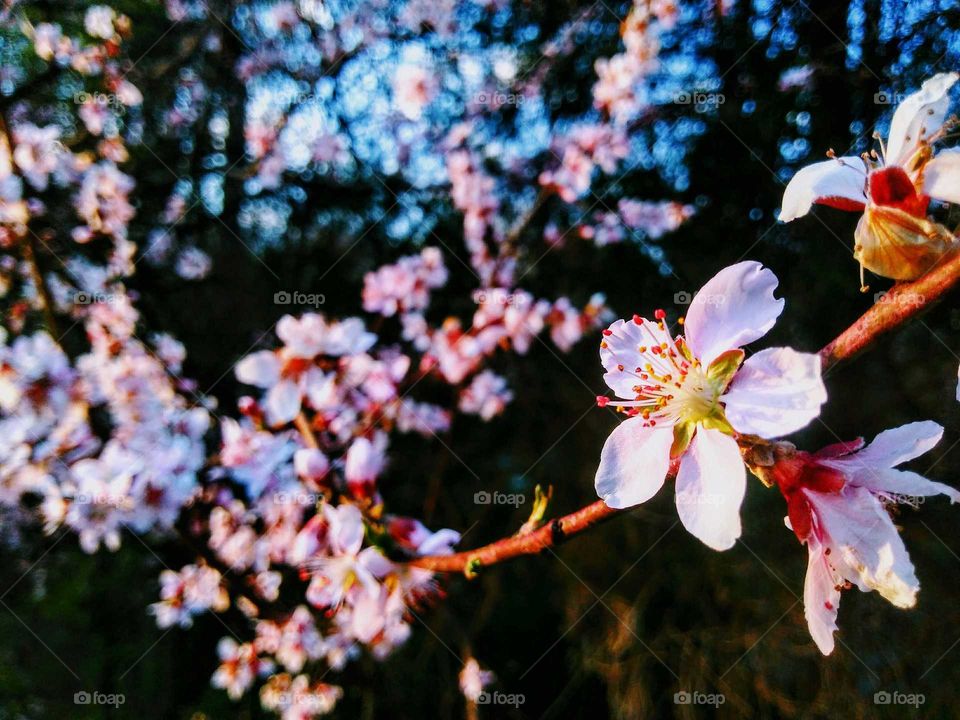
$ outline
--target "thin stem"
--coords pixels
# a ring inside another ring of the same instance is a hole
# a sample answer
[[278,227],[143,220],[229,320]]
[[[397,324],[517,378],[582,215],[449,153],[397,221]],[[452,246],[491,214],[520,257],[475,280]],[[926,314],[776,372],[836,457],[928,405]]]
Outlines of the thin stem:
[[308,420],[302,410],[294,419],[294,425],[300,433],[308,447],[314,449],[319,449],[319,444]]
[[37,292],[44,316],[44,322],[49,333],[55,341],[59,342],[60,335],[54,312],[54,307],[52,297],[37,261],[33,237],[29,234],[23,238],[22,243],[24,259],[29,267],[32,280]]

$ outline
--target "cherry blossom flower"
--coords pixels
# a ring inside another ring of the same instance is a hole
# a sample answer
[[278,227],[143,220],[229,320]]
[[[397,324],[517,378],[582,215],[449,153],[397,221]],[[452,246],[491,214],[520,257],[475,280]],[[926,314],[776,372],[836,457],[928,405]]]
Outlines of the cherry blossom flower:
[[636,315],[632,321],[618,320],[605,331],[600,354],[606,373],[603,378],[618,399],[599,398],[601,406],[611,402],[631,416],[615,429],[604,445],[595,481],[598,494],[610,507],[625,508],[647,501],[661,488],[672,462],[677,461],[676,503],[683,526],[709,546],[718,550],[730,549],[741,532],[739,509],[746,487],[745,470],[735,438],[739,433],[771,438],[797,431],[815,418],[826,399],[818,356],[783,347],[763,350],[746,359],[742,347],[767,334],[782,311],[785,302],[772,296],[778,282],[773,272],[750,260],[726,268],[705,284],[691,304],[684,326],[685,336],[674,337],[666,325],[664,311],[658,311],[654,322]]
[[94,37],[109,40],[115,35],[114,22],[117,16],[114,9],[105,5],[96,5],[88,8],[84,18],[84,27],[87,33]]
[[225,637],[219,641],[217,650],[221,663],[211,679],[212,686],[225,689],[231,699],[238,700],[261,674],[268,674],[272,668],[272,663],[262,660],[258,657],[254,646],[250,643],[239,644],[229,637]]
[[401,313],[415,312],[425,310],[429,304],[430,290],[441,287],[446,283],[447,273],[439,249],[430,247],[421,251],[420,255],[403,257],[395,265],[384,265],[375,272],[367,273],[364,279],[363,300],[364,309],[368,312],[378,313],[388,317]]
[[856,229],[854,255],[861,267],[861,286],[864,268],[881,276],[901,280],[914,279],[925,272],[956,243],[953,233],[926,217],[931,199],[960,204],[960,151],[951,148],[935,155],[934,146],[948,131],[945,121],[949,100],[948,92],[960,76],[956,73],[941,73],[925,81],[920,90],[904,99],[894,114],[885,148],[881,143],[882,156],[837,157],[805,167],[792,178],[784,193],[780,218],[785,223],[807,214],[814,203],[863,213]]
[[436,91],[435,81],[432,75],[426,68],[412,64],[405,64],[398,67],[393,78],[393,86],[394,100],[397,107],[404,116],[411,120],[419,120],[423,111],[432,99]]
[[508,388],[506,379],[488,370],[485,370],[473,378],[470,385],[461,393],[459,404],[460,410],[466,413],[479,415],[482,419],[488,421],[502,412],[513,398],[513,394]]
[[261,704],[266,709],[277,712],[282,720],[309,720],[330,713],[344,693],[341,688],[320,682],[312,682],[306,674],[293,677],[285,672],[270,677],[260,691]]
[[363,517],[356,506],[346,504],[335,507],[324,503],[322,510],[327,526],[325,553],[308,562],[313,576],[306,592],[307,600],[317,608],[338,608],[350,594],[379,592],[379,579],[390,573],[391,563],[374,547],[362,548],[364,533]]
[[466,699],[475,703],[479,700],[486,687],[488,687],[495,680],[495,676],[491,671],[482,669],[477,660],[471,657],[464,664],[459,676],[459,683],[461,691]]
[[326,375],[311,362],[319,355],[338,356],[363,352],[371,347],[376,340],[376,336],[366,331],[362,322],[355,318],[329,323],[320,314],[308,313],[299,318],[288,315],[281,318],[277,326],[277,335],[285,344],[279,351],[260,351],[247,356],[236,365],[235,374],[240,381],[267,390],[265,404],[269,423],[279,425],[292,421],[299,413],[304,396],[323,391],[327,383]]
[[33,39],[34,41],[34,49],[38,57],[48,61],[60,56],[63,52],[63,39],[61,27],[57,24],[45,23],[38,23],[34,29]]
[[372,441],[365,437],[357,438],[351,445],[346,454],[344,469],[344,477],[348,487],[355,497],[364,498],[372,497],[375,493],[376,480],[383,471],[386,461],[387,437],[379,432]]
[[13,152],[13,159],[27,181],[36,189],[40,191],[46,190],[50,176],[60,165],[64,156],[68,154],[64,150],[60,142],[61,130],[55,125],[48,125],[42,128],[29,123],[17,125],[13,133],[15,146]]
[[176,625],[185,628],[192,626],[194,616],[209,610],[221,612],[229,606],[229,596],[222,584],[222,577],[217,570],[208,566],[185,565],[178,573],[172,570],[164,570],[161,574],[161,601],[150,606],[150,611],[157,617],[157,624],[161,629]]
[[292,672],[300,672],[308,661],[316,660],[322,657],[325,651],[324,641],[317,628],[310,610],[302,604],[281,624],[263,620],[257,624],[257,638],[254,644],[259,653],[272,655],[283,667]]
[[886,507],[941,493],[960,503],[960,492],[946,485],[929,480],[914,472],[896,469],[897,465],[922,455],[935,446],[942,437],[943,428],[932,421],[912,423],[882,432],[865,448],[863,440],[831,446],[813,454],[800,452],[775,464],[771,475],[788,501],[787,525],[808,548],[809,560],[804,591],[805,613],[812,637],[825,655],[832,652],[841,590],[855,585],[863,592],[874,590],[897,607],[909,608],[915,605],[919,585],[912,563]]
[[387,523],[387,530],[392,539],[402,548],[414,556],[437,555],[446,555],[453,552],[453,548],[460,540],[460,534],[453,530],[443,529],[433,533],[420,522],[412,518],[396,517],[390,517]]

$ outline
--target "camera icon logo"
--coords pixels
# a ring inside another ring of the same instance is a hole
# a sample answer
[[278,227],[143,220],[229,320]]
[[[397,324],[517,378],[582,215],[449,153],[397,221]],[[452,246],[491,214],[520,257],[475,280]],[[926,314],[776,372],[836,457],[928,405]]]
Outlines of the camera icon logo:
[[689,105],[692,101],[692,97],[691,94],[685,91],[680,91],[675,95],[674,100],[675,104]]
[[674,300],[675,304],[682,305],[690,305],[694,297],[687,291],[683,290],[678,292],[674,296]]
[[492,500],[492,495],[487,491],[478,491],[474,496],[474,503],[480,505],[487,505],[491,504]]
[[477,698],[476,705],[486,705],[491,703],[492,697],[490,693],[486,691],[482,691]]
[[879,691],[874,694],[874,703],[878,705],[887,705],[891,704],[892,698],[891,692],[883,691]]
[[74,694],[74,703],[77,705],[89,705],[92,701],[92,697],[90,693],[85,691],[80,691]]
[[292,300],[292,294],[286,291],[279,291],[274,294],[274,303],[278,305],[287,305],[291,304]]
[[874,94],[874,103],[880,105],[888,105],[892,103],[892,98],[890,94],[882,91]]
[[681,691],[674,694],[674,703],[680,705],[688,705],[692,703],[692,696],[689,692],[685,691]]

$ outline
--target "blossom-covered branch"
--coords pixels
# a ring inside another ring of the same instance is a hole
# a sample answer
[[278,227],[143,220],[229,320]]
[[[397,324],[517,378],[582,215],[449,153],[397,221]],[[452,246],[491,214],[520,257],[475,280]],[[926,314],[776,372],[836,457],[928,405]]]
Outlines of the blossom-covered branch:
[[[945,259],[929,273],[914,281],[897,284],[866,312],[820,351],[824,371],[848,360],[873,346],[885,335],[895,331],[939,301],[960,282],[960,253]],[[472,550],[449,555],[416,558],[411,564],[438,572],[464,572],[470,577],[479,569],[521,556],[539,554],[623,512],[609,506],[601,499],[568,514],[544,522],[542,526],[530,532],[507,537]],[[741,450],[752,450],[756,446],[750,441]],[[675,469],[668,477],[675,477]]]

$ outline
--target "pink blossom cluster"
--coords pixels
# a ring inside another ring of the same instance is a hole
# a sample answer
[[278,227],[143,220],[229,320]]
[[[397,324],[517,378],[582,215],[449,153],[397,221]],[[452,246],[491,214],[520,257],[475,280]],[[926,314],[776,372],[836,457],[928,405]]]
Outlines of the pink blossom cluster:
[[443,262],[442,253],[436,247],[427,247],[418,255],[402,257],[396,264],[382,266],[375,272],[367,273],[364,279],[363,298],[363,306],[365,311],[390,317],[399,313],[420,312],[429,306],[430,290],[440,288],[446,283],[448,274]]
[[[447,297],[454,250],[429,246],[375,269],[363,278],[362,308],[377,318],[284,315],[276,325],[277,344],[250,353],[235,365],[236,379],[255,390],[227,414],[183,374],[187,351],[175,337],[145,328],[135,293],[126,287],[142,257],[185,280],[204,280],[214,261],[184,235],[199,204],[210,214],[198,178],[178,179],[162,193],[156,217],[141,217],[145,232],[133,222],[145,199],[127,164],[148,118],[127,51],[132,22],[106,4],[88,8],[74,38],[54,22],[22,27],[49,72],[73,72],[85,82],[64,119],[38,102],[19,101],[5,114],[0,143],[0,294],[11,303],[0,339],[0,505],[18,511],[30,505],[49,533],[66,526],[86,552],[119,548],[125,532],[153,538],[180,534],[197,550],[190,563],[160,573],[158,601],[149,608],[161,628],[188,628],[205,614],[237,609],[250,620],[244,637],[225,637],[216,648],[221,663],[210,681],[236,700],[259,685],[260,704],[284,718],[302,720],[330,712],[343,690],[321,682],[322,668],[340,670],[364,652],[382,660],[410,636],[413,613],[443,597],[434,573],[409,565],[414,557],[450,554],[461,535],[388,513],[382,489],[401,475],[390,465],[394,433],[416,433],[429,439],[447,431],[457,413],[492,420],[514,399],[506,376],[486,366],[500,351],[524,355],[542,335],[565,352],[612,318],[603,295],[594,293],[581,308],[567,297],[545,299],[518,285],[523,234],[541,205],[525,209],[511,191],[518,173],[543,196],[571,203],[587,195],[599,172],[612,175],[631,151],[625,130],[591,117],[549,133],[554,154],[543,172],[510,155],[498,167],[471,132],[483,123],[477,103],[465,102],[463,116],[439,134],[420,121],[440,95],[469,74],[457,67],[402,60],[390,80],[393,112],[384,127],[408,155],[422,145],[439,157],[447,204],[463,215],[463,240],[477,289],[471,299]],[[248,103],[241,127],[227,128],[219,97],[188,63],[171,78],[172,106],[156,109],[156,137],[188,145],[203,131],[220,150],[229,132],[241,132],[244,164],[223,171],[244,178],[247,200],[281,190],[298,170],[337,180],[361,166],[354,138],[312,93],[284,102]],[[320,53],[324,74],[374,45],[389,32],[351,9],[334,18],[324,2],[278,2],[250,14],[235,74],[248,88],[287,69],[305,46]],[[397,11],[396,25],[451,38],[461,22],[454,3],[414,1]],[[670,210],[622,205],[623,221],[650,234],[671,229]],[[203,2],[166,0],[167,14],[176,22],[204,22],[209,12]],[[460,677],[463,692],[475,700],[493,677],[471,660]],[[222,52],[225,26],[217,17],[199,39],[197,54]],[[494,57],[479,86],[511,81],[515,60]],[[441,297],[475,303],[472,317],[447,316],[439,310]],[[422,382],[442,386],[446,402],[428,402],[409,395]],[[69,214],[66,231],[55,230],[58,214]]]
[[695,213],[693,206],[670,201],[645,201],[627,198],[623,198],[617,202],[617,211],[602,211],[594,215],[595,223],[582,225],[578,233],[585,239],[591,240],[599,247],[620,243],[635,236],[634,231],[640,234],[641,239],[657,240],[677,229]]
[[643,93],[642,82],[645,77],[659,67],[660,42],[658,36],[662,30],[669,29],[675,24],[678,12],[676,5],[670,0],[635,0],[629,14],[622,24],[622,34],[625,51],[608,58],[596,60],[595,67],[598,79],[593,89],[595,107],[617,123],[626,122],[634,118],[646,103]]
[[560,162],[559,167],[541,173],[539,180],[541,185],[556,192],[566,203],[573,203],[589,191],[596,167],[608,175],[615,172],[620,161],[629,155],[628,137],[622,129],[606,124],[577,126],[567,135],[559,139],[552,153]]

